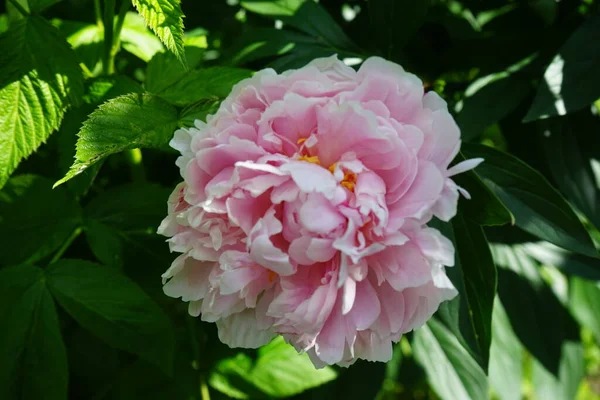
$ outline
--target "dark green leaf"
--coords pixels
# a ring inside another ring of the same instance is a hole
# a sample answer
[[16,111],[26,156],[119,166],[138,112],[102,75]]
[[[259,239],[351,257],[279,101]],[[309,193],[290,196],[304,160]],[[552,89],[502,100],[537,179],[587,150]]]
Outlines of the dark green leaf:
[[600,341],[600,310],[598,306],[600,303],[600,288],[597,283],[585,280],[577,277],[570,278],[569,295],[569,308],[571,312],[581,325],[590,329],[598,341]]
[[[108,265],[123,266],[126,251],[133,249],[141,257],[146,253],[150,253],[148,258],[154,258],[158,261],[164,258],[154,254],[155,249],[146,247],[145,238],[156,235],[156,230],[166,212],[166,204],[170,191],[157,185],[149,184],[131,184],[114,188],[94,198],[85,208],[86,224],[86,236],[91,249],[99,260]],[[169,262],[165,260],[165,266]]]
[[71,21],[53,20],[53,25],[57,27],[62,36],[66,38],[68,42],[73,48],[78,57],[92,74],[97,76],[101,71],[101,61],[103,49],[104,37],[104,29],[96,24],[89,24]]
[[559,188],[565,195],[596,227],[600,227],[600,192],[596,186],[594,174],[591,167],[590,161],[578,142],[576,132],[588,129],[595,129],[593,125],[589,126],[585,123],[584,116],[577,118],[574,114],[567,117],[546,120],[539,123],[541,139],[551,173]]
[[248,10],[262,15],[271,16],[292,16],[304,2],[306,0],[247,0],[241,2],[242,7]]
[[65,187],[52,191],[52,182],[48,179],[33,175],[19,175],[10,179],[6,186],[0,194],[0,230],[7,233],[0,242],[0,263],[5,265],[36,261],[52,253],[65,241],[81,222],[81,211],[79,205]]
[[6,32],[0,36],[0,107],[0,189],[22,159],[27,157],[41,145],[60,124],[65,110],[68,106],[79,102],[83,91],[83,80],[76,56],[68,44],[59,35],[57,30],[40,17],[32,16],[17,22]]
[[186,66],[186,62],[183,38],[184,34],[183,13],[181,9],[179,0],[132,0],[133,4],[144,19],[146,23],[156,34],[168,50],[175,54],[182,65]]
[[157,366],[168,374],[172,371],[173,365],[174,337],[173,328],[170,320],[156,304],[136,285],[116,270],[81,260],[63,260],[49,267],[47,280],[51,292],[64,309],[85,328],[89,330],[112,346],[136,354]]
[[558,376],[561,357],[561,348],[565,342],[578,340],[579,334],[578,326],[571,316],[539,274],[538,265],[526,253],[520,246],[494,245],[494,257],[497,264],[503,267],[498,269],[499,280],[498,291],[502,302],[509,317],[511,325],[521,342],[536,359],[549,371]]
[[587,232],[571,208],[558,192],[554,189],[542,175],[512,155],[484,146],[465,143],[463,147],[463,152],[467,158],[483,157],[486,161],[477,168],[477,172],[488,186],[502,201],[514,215],[516,225],[535,236],[567,249],[596,258],[597,252]]
[[465,189],[471,196],[471,200],[463,199],[459,201],[458,208],[459,212],[468,220],[484,226],[493,226],[509,224],[514,225],[514,216],[502,202],[486,185],[480,178],[475,171],[469,171],[452,178],[457,184]]
[[176,109],[159,98],[146,94],[129,94],[112,99],[102,105],[91,114],[81,129],[77,143],[77,149],[74,163],[65,177],[58,181],[55,186],[65,182],[107,156],[121,151],[140,147],[147,148],[165,148],[177,127],[178,113]]
[[315,369],[307,355],[299,355],[293,347],[285,343],[283,338],[279,337],[258,350],[258,357],[255,362],[248,356],[242,353],[234,357],[220,361],[215,367],[210,377],[209,382],[213,388],[235,398],[249,398],[249,391],[254,390],[272,397],[280,398],[294,395],[332,380],[337,376],[336,372],[328,367],[319,370]]
[[500,400],[522,400],[521,388],[523,377],[523,360],[524,352],[522,346],[510,325],[510,321],[499,299],[497,297],[494,304],[494,309],[492,325],[492,342],[490,352],[489,379],[490,385],[494,391],[496,396]]
[[414,35],[424,20],[428,10],[431,4],[431,0],[370,0],[368,3],[368,9],[370,20],[370,26],[373,30],[374,41],[385,56],[390,57],[397,54],[397,50],[400,50]]
[[438,314],[444,323],[456,336],[462,344],[472,355],[482,368],[487,371],[491,338],[491,330],[493,303],[496,291],[496,270],[486,237],[481,227],[465,219],[460,213],[454,219],[451,226],[444,224],[440,227],[445,236],[454,242],[456,251],[456,266],[446,269],[447,274],[459,292],[458,297],[441,305]]
[[66,354],[60,331],[55,305],[47,289],[43,269],[28,265],[10,267],[0,270],[0,318],[3,324],[0,335],[0,398],[30,400],[46,399],[51,400],[67,400],[68,375]]
[[[181,64],[177,62],[176,58],[171,52],[161,52],[154,55],[148,64],[146,72],[145,88],[151,93],[159,93],[175,83],[184,77],[187,71]],[[202,60],[202,56],[204,52],[202,48],[191,46],[185,46],[187,60],[190,68],[194,68],[198,66]]]
[[600,66],[600,48],[596,45],[600,40],[600,15],[589,18],[568,40],[560,49],[546,70],[540,82],[536,96],[532,105],[524,119],[525,122],[556,115],[564,115],[588,106],[600,97],[600,77],[598,73]]
[[430,385],[443,400],[460,400],[483,399],[487,398],[488,388],[487,379],[484,372],[477,363],[461,345],[451,332],[433,318],[427,324],[416,331],[413,345],[416,359],[422,364],[426,371]]
[[28,4],[32,12],[39,12],[47,8],[56,3],[60,2],[62,0],[28,0]]
[[461,130],[461,136],[463,140],[468,141],[478,138],[486,128],[496,123],[513,111],[529,94],[530,88],[528,81],[507,73],[503,73],[484,77],[474,82],[465,92],[466,97],[462,103],[462,108],[455,119]]
[[237,68],[221,67],[212,67],[210,68],[201,69],[191,71],[180,79],[166,87],[157,94],[162,98],[172,104],[179,106],[187,106],[202,100],[217,100],[220,98],[224,98],[231,92],[232,86],[241,80],[251,76],[251,71]]

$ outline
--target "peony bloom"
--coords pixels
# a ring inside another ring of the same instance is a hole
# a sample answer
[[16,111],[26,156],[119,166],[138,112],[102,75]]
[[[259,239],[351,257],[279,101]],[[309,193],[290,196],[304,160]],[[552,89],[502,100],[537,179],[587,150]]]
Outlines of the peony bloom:
[[460,147],[460,133],[444,102],[435,92],[424,93],[422,82],[396,64],[374,57],[365,61],[357,72],[333,57],[315,60],[303,68],[279,74],[268,68],[237,84],[215,114],[191,128],[177,130],[170,144],[182,154],[177,161],[183,180],[169,199],[168,214],[158,232],[169,237],[170,249],[181,254],[163,276],[165,294],[189,302],[189,314],[217,324],[221,341],[233,347],[259,347],[280,334],[299,351],[307,352],[317,368],[330,364],[348,365],[360,358],[373,361],[389,361],[392,355],[392,343],[427,321],[442,303],[458,294],[443,270],[455,264],[453,243],[427,224],[434,216],[446,222],[455,215],[459,193],[469,195],[451,180],[453,175],[475,167],[482,159],[469,160],[448,168]]

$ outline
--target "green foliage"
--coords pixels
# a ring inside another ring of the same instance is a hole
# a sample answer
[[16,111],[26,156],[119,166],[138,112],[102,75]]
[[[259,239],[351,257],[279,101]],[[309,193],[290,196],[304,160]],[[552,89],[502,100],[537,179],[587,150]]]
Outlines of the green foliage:
[[[599,1],[560,2],[549,0],[519,2],[422,0],[258,0],[195,2],[172,0],[93,1],[9,0],[0,20],[0,232],[0,399],[270,399],[491,399],[506,400],[562,399],[591,400],[600,396],[596,383],[600,376],[600,256],[600,154]],[[459,199],[458,214],[450,223],[435,222],[435,227],[454,242],[456,266],[445,269],[460,295],[442,306],[425,326],[404,336],[387,364],[359,361],[350,367],[315,370],[306,354],[300,355],[280,338],[257,350],[235,351],[220,343],[214,326],[188,316],[184,304],[163,294],[160,276],[174,259],[164,238],[156,234],[171,190],[181,178],[169,142],[177,127],[190,127],[214,113],[235,84],[267,66],[281,72],[333,54],[356,68],[367,56],[382,55],[423,79],[426,91],[434,89],[445,99],[461,130],[463,145],[453,164],[474,156],[486,159],[477,169],[451,178],[472,197]]]
[[174,53],[182,64],[186,67],[186,61],[183,42],[183,14],[178,0],[132,0],[133,4],[144,19],[146,23],[157,35],[168,50]]
[[335,379],[337,373],[329,367],[320,370],[316,370],[306,354],[299,355],[293,347],[285,343],[281,337],[259,349],[256,361],[241,352],[234,357],[223,359],[217,364],[210,377],[210,385],[217,390],[233,398],[244,399],[260,397],[277,398],[292,396]]
[[418,330],[415,334],[414,346],[417,359],[427,371],[430,378],[429,382],[439,396],[445,400],[458,400],[481,399],[486,398],[488,390],[486,375],[476,362],[469,356],[467,352],[449,330],[435,320],[430,320],[426,325]]
[[57,301],[77,322],[113,347],[136,354],[170,374],[173,367],[174,334],[168,318],[156,304],[136,285],[114,269],[81,260],[63,260],[49,267],[47,274],[48,288]]
[[[60,247],[63,243],[81,223],[81,210],[79,204],[65,188],[52,189],[52,182],[40,176],[32,175],[19,175],[10,179],[0,195],[0,229],[4,232],[12,231],[0,243],[0,263],[6,265],[37,261],[49,255]],[[41,200],[45,206],[38,206]]]
[[17,398],[27,400],[44,398],[52,400],[66,398],[68,383],[67,361],[64,344],[61,336],[58,318],[54,302],[47,288],[42,269],[29,265],[10,267],[0,270],[0,316],[4,325],[1,336],[0,349],[2,356],[0,360],[0,394],[2,398]]
[[165,148],[177,125],[178,114],[176,109],[157,97],[147,94],[133,94],[122,96],[109,100],[92,113],[85,122],[79,134],[74,164],[64,178],[58,181],[55,186],[65,182],[107,156],[119,152],[140,147],[151,148]]
[[51,133],[59,127],[66,108],[70,105],[78,103],[83,89],[83,80],[75,55],[66,42],[50,24],[40,17],[33,16],[21,20],[0,36],[0,107],[2,111],[0,118],[0,189],[22,159],[27,157],[49,138]]

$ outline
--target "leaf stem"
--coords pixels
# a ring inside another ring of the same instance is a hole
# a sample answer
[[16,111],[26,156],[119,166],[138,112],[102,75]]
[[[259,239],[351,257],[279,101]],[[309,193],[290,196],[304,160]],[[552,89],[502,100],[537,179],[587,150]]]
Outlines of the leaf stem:
[[195,319],[188,315],[185,315],[185,319],[188,331],[190,336],[190,340],[192,349],[193,359],[192,365],[199,373],[199,378],[200,400],[210,400],[210,393],[205,376],[205,371],[201,368],[200,361],[201,360],[200,355],[201,350],[198,342],[199,340],[195,323],[196,323]]
[[200,388],[201,400],[210,400],[210,394],[209,390],[204,374],[200,374]]
[[114,74],[114,58],[112,54],[112,50],[114,29],[115,0],[104,0],[104,19],[103,17],[104,25],[104,43],[103,66],[103,73],[109,75]]
[[124,20],[128,10],[130,10],[131,0],[123,0],[120,7],[115,27],[112,48],[112,56],[114,57],[118,51],[120,46],[120,35],[124,22]]
[[94,12],[96,19],[96,23],[99,28],[103,28],[102,15],[100,0],[94,0]]
[[29,14],[29,12],[16,0],[8,0],[11,4],[22,16],[27,17]]
[[70,246],[77,237],[82,233],[83,229],[81,226],[75,229],[55,254],[49,263],[49,264],[53,264],[58,261]]

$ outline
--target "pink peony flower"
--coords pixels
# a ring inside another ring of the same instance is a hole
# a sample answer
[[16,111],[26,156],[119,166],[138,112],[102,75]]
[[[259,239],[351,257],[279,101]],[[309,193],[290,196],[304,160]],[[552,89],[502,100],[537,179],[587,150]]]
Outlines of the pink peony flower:
[[317,368],[329,364],[349,365],[359,358],[374,361],[389,361],[392,355],[392,342],[426,322],[443,302],[458,294],[443,270],[455,264],[453,243],[426,224],[434,216],[446,222],[456,214],[458,194],[469,195],[452,181],[451,176],[475,167],[482,159],[469,160],[448,168],[460,147],[460,133],[444,102],[435,92],[424,93],[422,82],[396,64],[374,57],[365,61],[357,72],[333,57],[315,60],[303,68],[279,74],[268,68],[237,84],[215,114],[191,128],[176,131],[170,145],[182,153],[177,162],[184,180],[169,199],[169,212],[158,232],[169,237],[170,249],[181,254],[163,276],[165,294],[189,302],[189,314],[217,324],[221,341],[233,347],[259,347],[279,333],[299,351],[307,352]]

